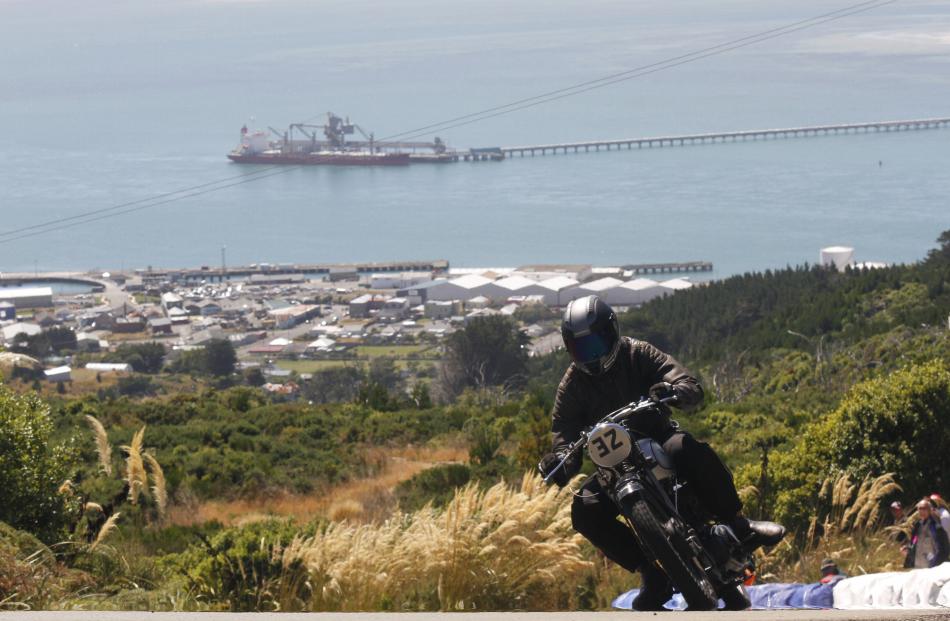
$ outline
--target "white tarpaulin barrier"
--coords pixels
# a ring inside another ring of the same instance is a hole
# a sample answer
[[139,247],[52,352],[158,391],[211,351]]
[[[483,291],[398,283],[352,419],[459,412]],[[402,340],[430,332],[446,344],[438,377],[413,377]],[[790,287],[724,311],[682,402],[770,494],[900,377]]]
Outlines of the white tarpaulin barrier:
[[934,568],[864,575],[842,580],[834,586],[834,608],[839,609],[933,608],[950,607],[950,561]]

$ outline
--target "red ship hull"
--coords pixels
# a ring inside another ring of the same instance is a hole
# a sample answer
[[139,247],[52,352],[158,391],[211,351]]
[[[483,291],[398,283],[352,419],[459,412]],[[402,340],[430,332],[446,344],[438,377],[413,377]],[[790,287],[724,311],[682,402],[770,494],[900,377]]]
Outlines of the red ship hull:
[[276,165],[324,165],[347,166],[404,166],[410,163],[409,153],[388,153],[380,154],[340,152],[338,153],[302,153],[292,154],[270,153],[229,153],[228,158],[234,162],[241,163]]

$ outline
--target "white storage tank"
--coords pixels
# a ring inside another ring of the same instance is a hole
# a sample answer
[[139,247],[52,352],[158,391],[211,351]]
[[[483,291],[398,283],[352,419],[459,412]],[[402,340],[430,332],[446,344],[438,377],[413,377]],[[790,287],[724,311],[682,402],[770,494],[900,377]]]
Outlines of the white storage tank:
[[833,266],[839,271],[844,271],[847,266],[853,263],[854,248],[845,246],[832,246],[821,249],[820,254],[820,262],[822,266]]

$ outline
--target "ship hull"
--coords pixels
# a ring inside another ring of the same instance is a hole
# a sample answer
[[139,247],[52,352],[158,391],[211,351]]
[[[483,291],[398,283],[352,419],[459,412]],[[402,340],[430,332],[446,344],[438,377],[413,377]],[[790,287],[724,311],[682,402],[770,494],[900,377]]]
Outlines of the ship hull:
[[339,152],[341,153],[334,153],[280,154],[260,153],[251,154],[243,153],[229,153],[227,157],[232,161],[238,163],[278,165],[318,165],[341,166],[407,166],[411,161],[408,153],[390,153],[380,154]]

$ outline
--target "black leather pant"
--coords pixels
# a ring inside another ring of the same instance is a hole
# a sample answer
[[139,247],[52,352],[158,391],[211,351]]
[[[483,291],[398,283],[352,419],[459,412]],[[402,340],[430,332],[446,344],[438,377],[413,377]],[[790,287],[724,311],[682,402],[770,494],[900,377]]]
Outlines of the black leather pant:
[[[731,473],[708,444],[697,440],[687,432],[675,431],[661,442],[663,448],[673,459],[679,478],[688,480],[690,487],[701,503],[718,519],[729,523],[742,508],[737,494]],[[584,484],[575,496],[572,506],[572,526],[614,562],[632,572],[640,568],[643,558],[635,537],[626,525],[618,520],[619,510],[606,494],[597,476],[592,476]]]

